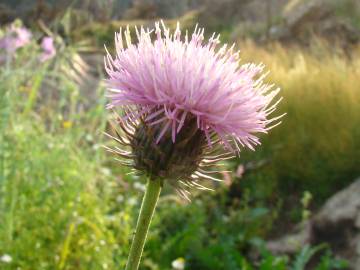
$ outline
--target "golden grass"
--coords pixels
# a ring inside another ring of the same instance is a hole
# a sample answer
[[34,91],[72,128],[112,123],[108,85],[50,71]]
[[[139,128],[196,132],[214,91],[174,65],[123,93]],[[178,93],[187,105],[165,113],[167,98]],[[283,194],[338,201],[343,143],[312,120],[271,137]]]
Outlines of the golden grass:
[[280,126],[271,131],[270,136],[264,138],[264,143],[267,154],[273,160],[272,169],[280,183],[285,182],[287,186],[300,186],[305,189],[309,189],[321,196],[327,196],[338,188],[353,180],[352,177],[360,175],[360,167],[358,162],[360,155],[360,47],[354,49],[351,53],[333,49],[324,43],[320,42],[308,50],[295,47],[287,48],[278,44],[273,44],[265,48],[261,48],[248,41],[238,42],[241,52],[242,62],[263,62],[270,71],[268,79],[282,88],[281,94],[284,98],[279,108],[279,113],[287,112]]

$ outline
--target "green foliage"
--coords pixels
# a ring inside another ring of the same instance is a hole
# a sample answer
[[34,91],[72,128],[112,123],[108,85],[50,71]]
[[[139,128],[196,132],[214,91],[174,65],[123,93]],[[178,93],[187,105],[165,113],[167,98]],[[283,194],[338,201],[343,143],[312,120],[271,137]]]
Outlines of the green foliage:
[[[116,183],[105,163],[104,152],[99,150],[99,146],[102,141],[101,131],[105,129],[106,117],[104,98],[99,98],[84,113],[79,108],[80,103],[84,104],[76,78],[70,78],[63,70],[69,71],[69,56],[76,57],[72,48],[64,48],[52,62],[38,67],[38,50],[35,44],[31,44],[28,48],[20,49],[7,65],[0,68],[1,111],[0,156],[0,255],[6,254],[11,257],[11,263],[0,262],[0,269],[112,269],[117,265],[125,262],[131,231],[132,211],[133,205],[127,202],[130,196],[124,196],[121,213],[117,209],[116,198],[123,188]],[[103,96],[103,87],[94,90],[99,96]],[[86,121],[86,127],[77,126]],[[57,100],[50,98],[54,94]]]
[[295,270],[300,270],[304,269],[306,265],[314,255],[324,248],[323,244],[315,247],[311,247],[306,245],[307,246],[304,246],[296,257],[292,266],[292,269]]
[[[321,244],[317,246],[312,246],[306,245],[296,254],[291,258],[288,255],[276,256],[267,251],[264,244],[265,244],[263,240],[255,238],[252,242],[255,247],[260,251],[261,256],[259,264],[259,269],[264,270],[269,270],[273,269],[278,270],[303,270],[308,269],[312,262],[311,269],[317,269],[315,270],[326,269],[346,269],[348,266],[347,262],[343,260],[334,258],[331,252],[326,244]],[[316,264],[315,261],[320,261]]]
[[[23,268],[29,266],[29,263],[39,263],[39,269],[51,269],[54,264],[58,264],[60,269],[64,269],[68,261],[76,261],[93,269],[99,269],[95,266],[101,264],[107,254],[112,251],[115,240],[112,234],[101,228],[106,222],[106,217],[99,215],[99,207],[106,207],[98,197],[90,194],[94,194],[94,175],[98,174],[93,163],[89,163],[85,155],[75,149],[71,142],[63,138],[55,137],[44,134],[44,127],[27,123],[16,124],[13,132],[7,134],[5,149],[6,160],[15,162],[5,162],[5,183],[3,183],[3,192],[2,209],[9,209],[2,219],[1,240],[1,251],[12,255],[15,266]],[[76,254],[86,251],[87,256],[80,257]],[[48,249],[54,251],[49,254]],[[92,180],[86,183],[87,179]],[[94,267],[90,267],[92,263]]]
[[[122,28],[124,31],[128,26],[131,30],[131,34],[132,40],[137,40],[136,33],[133,28],[144,26],[145,28],[154,26],[154,22],[145,20],[138,19],[136,20],[130,20],[112,21],[108,23],[104,24],[95,22],[81,26],[80,27],[79,31],[74,31],[72,34],[74,40],[82,40],[84,39],[91,40],[92,44],[96,44],[98,47],[103,48],[104,44],[108,47],[113,47],[114,43],[114,33],[120,31],[118,30]],[[189,31],[195,27],[197,20],[198,12],[194,11],[187,13],[181,17],[173,20],[169,19],[164,21],[168,27],[172,30],[176,29],[177,22],[180,22],[182,29],[189,29]],[[226,35],[229,35],[229,29],[225,29],[225,26],[220,29],[223,30]]]
[[[154,225],[156,229],[151,232],[146,248],[145,259],[147,266],[144,262],[143,269],[170,269],[171,262],[178,258],[185,258],[185,269],[236,269],[243,270],[247,269],[274,270],[303,270],[313,262],[315,269],[346,269],[347,263],[343,260],[335,259],[325,243],[314,247],[304,246],[293,258],[286,255],[272,255],[265,247],[265,241],[256,236],[261,235],[260,223],[268,214],[263,208],[249,208],[246,202],[238,207],[237,219],[243,222],[237,223],[231,218],[222,205],[208,208],[209,202],[217,199],[212,196],[203,196],[187,206],[181,205],[171,196],[165,196],[159,205],[158,214],[155,219]],[[249,252],[256,255],[249,259]],[[244,230],[249,233],[244,237]],[[216,216],[212,212],[217,212]]]
[[257,234],[261,234],[264,217],[268,214],[266,209],[258,208],[252,208],[248,207],[246,200],[239,206],[237,211],[233,210],[227,212],[225,205],[213,205],[212,201],[219,204],[219,201],[213,196],[205,195],[186,206],[175,203],[169,203],[165,197],[165,201],[160,202],[157,216],[154,222],[157,230],[149,240],[147,246],[149,251],[148,256],[155,262],[159,264],[160,269],[167,269],[173,260],[179,257],[184,257],[187,263],[187,269],[243,269],[246,265],[250,265],[240,252],[245,251],[251,238]]

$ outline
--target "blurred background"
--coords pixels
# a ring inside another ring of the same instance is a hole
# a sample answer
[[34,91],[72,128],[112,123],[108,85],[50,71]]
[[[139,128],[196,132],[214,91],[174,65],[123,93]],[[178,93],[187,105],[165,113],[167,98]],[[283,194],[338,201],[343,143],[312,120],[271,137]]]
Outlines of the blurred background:
[[218,31],[223,43],[234,43],[241,51],[241,62],[264,63],[270,72],[267,80],[281,86],[284,99],[277,111],[286,114],[281,125],[262,138],[262,144],[255,152],[243,150],[240,157],[225,164],[231,172],[218,175],[224,180],[221,184],[207,183],[215,188],[214,192],[193,192],[192,203],[180,199],[171,188],[164,188],[146,246],[141,269],[156,270],[260,269],[264,270],[339,269],[360,269],[360,128],[360,1],[356,0],[92,0],[0,0],[0,270],[22,270],[123,269],[125,264],[146,180],[128,174],[129,170],[118,164],[101,146],[114,143],[101,133],[108,130],[109,111],[105,110],[103,57],[105,44],[113,52],[114,32],[127,25],[152,27],[161,17],[172,30],[179,20],[182,28],[192,31],[197,23],[204,28],[207,37]]

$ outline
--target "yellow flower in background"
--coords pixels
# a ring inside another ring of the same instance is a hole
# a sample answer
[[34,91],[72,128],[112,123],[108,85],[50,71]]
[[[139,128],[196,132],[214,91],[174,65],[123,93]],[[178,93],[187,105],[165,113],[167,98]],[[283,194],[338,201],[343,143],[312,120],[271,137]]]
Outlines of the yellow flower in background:
[[68,129],[72,127],[72,122],[70,121],[63,121],[62,125],[63,123],[63,128],[66,129]]

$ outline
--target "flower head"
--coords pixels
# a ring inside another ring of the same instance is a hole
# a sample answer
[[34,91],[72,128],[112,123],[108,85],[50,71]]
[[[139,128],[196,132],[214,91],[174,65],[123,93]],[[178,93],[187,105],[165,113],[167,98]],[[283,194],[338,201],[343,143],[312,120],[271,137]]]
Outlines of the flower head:
[[0,39],[0,49],[4,49],[7,53],[12,53],[16,51],[17,49],[22,47],[30,43],[32,35],[30,31],[24,27],[19,27],[14,24],[12,24],[7,30],[5,35]]
[[50,59],[55,56],[56,52],[56,50],[54,44],[54,39],[51,37],[48,36],[43,38],[41,43],[42,53],[40,56],[40,61],[43,62],[44,62]]
[[[172,170],[178,169],[183,173],[156,171],[157,176],[163,172],[164,177],[176,175],[180,177],[204,176],[204,173],[198,173],[197,168],[206,161],[218,161],[216,157],[206,159],[205,154],[210,149],[216,148],[215,144],[224,146],[231,153],[237,152],[245,146],[253,150],[255,145],[260,144],[257,133],[267,133],[270,124],[279,118],[269,119],[269,115],[275,110],[277,102],[271,103],[279,90],[272,90],[272,86],[264,83],[263,65],[249,64],[239,65],[239,52],[234,52],[234,45],[229,48],[226,44],[218,49],[219,37],[214,35],[204,43],[204,29],[196,28],[192,35],[182,35],[178,24],[174,34],[163,24],[155,23],[155,30],[136,29],[138,44],[132,44],[129,30],[115,34],[116,52],[115,59],[108,53],[105,60],[105,67],[109,77],[108,82],[111,101],[108,108],[122,107],[126,114],[118,119],[130,137],[129,142],[135,162],[141,170],[148,172],[160,164],[168,164],[162,169],[169,170],[170,164],[179,158],[183,160],[190,156],[194,157],[180,166],[180,160]],[[152,151],[160,151],[164,159],[153,157]],[[145,160],[153,165],[144,165]]]

